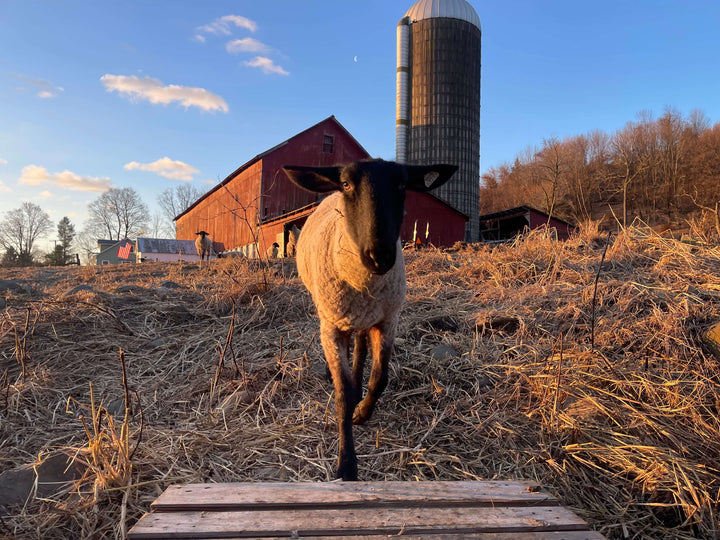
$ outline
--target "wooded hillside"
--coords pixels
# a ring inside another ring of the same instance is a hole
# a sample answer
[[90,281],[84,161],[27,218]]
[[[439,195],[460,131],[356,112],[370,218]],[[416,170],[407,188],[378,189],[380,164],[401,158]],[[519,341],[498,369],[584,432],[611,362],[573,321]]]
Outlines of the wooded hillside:
[[598,130],[560,140],[554,138],[544,139],[540,149],[528,149],[518,155],[513,163],[492,168],[482,176],[480,198],[481,214],[526,204],[577,223],[604,218],[605,225],[628,224],[637,217],[650,225],[668,224],[675,228],[691,228],[694,232],[719,237],[718,205],[720,201],[720,122],[713,126],[702,111],[695,110],[685,118],[676,109],[669,108],[656,120],[645,110],[612,135]]

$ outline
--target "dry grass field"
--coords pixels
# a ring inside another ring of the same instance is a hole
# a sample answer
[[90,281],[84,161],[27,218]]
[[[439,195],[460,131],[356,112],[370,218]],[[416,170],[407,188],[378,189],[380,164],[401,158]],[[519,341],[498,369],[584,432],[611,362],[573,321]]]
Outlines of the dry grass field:
[[[607,237],[589,229],[562,244],[535,233],[508,245],[406,252],[409,288],[387,389],[371,422],[355,430],[361,480],[418,480],[525,479],[538,482],[609,538],[717,538],[720,491],[720,365],[702,341],[702,332],[720,318],[720,249],[684,244],[639,227],[611,237],[594,291]],[[269,269],[241,260],[221,260],[203,264],[148,264],[106,267],[1,270],[0,294],[5,300],[0,327],[0,472],[39,462],[58,450],[75,458],[74,481],[67,492],[43,496],[0,511],[0,535],[24,538],[121,538],[168,484],[198,482],[331,481],[337,449],[332,386],[327,380],[311,300],[290,266],[271,265]]]

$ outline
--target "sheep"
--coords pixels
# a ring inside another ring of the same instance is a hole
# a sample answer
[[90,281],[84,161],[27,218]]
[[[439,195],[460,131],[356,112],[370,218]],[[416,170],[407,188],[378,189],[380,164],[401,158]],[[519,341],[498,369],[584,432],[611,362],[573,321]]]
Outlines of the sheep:
[[[453,165],[411,166],[380,160],[368,160],[335,167],[284,166],[283,170],[294,183],[307,190],[318,193],[334,192],[323,200],[307,221],[298,240],[296,256],[299,276],[311,294],[320,320],[321,342],[334,386],[339,443],[336,477],[345,480],[357,480],[357,462],[351,424],[362,424],[370,418],[377,400],[387,385],[389,364],[400,311],[406,292],[406,275],[399,237],[404,214],[406,190],[425,192],[446,183],[458,168]],[[366,395],[362,397],[363,370],[368,347],[372,354],[372,367]],[[355,333],[352,367],[349,362],[351,337]]]
[[286,257],[294,257],[296,253],[296,247],[298,238],[300,234],[300,230],[294,223],[288,232],[288,241],[286,247]]
[[280,247],[278,243],[274,242],[266,251],[267,258],[269,259],[276,258],[278,257],[279,247]]
[[195,234],[198,236],[195,241],[196,250],[202,261],[206,257],[209,261],[212,250],[212,242],[208,235],[210,234],[204,231],[200,231]]

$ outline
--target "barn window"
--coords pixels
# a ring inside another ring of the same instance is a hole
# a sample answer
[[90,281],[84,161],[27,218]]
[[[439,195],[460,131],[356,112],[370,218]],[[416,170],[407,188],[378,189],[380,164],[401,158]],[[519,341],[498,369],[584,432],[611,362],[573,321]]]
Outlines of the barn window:
[[334,136],[332,135],[324,135],[323,138],[323,150],[322,148],[323,153],[333,154],[334,150]]

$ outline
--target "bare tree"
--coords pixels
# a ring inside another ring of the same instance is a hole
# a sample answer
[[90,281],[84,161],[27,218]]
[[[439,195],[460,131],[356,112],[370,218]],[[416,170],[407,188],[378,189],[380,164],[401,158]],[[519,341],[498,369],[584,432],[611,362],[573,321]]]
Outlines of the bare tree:
[[89,264],[93,262],[93,258],[97,253],[98,249],[98,245],[97,241],[102,235],[91,229],[88,228],[84,229],[76,236],[74,245],[80,252],[82,264]]
[[0,224],[0,244],[7,250],[13,250],[17,255],[17,263],[23,266],[33,264],[33,250],[35,242],[38,238],[43,237],[52,231],[53,225],[47,213],[42,210],[40,206],[29,202],[24,202],[20,208],[6,212],[5,218]]
[[482,175],[480,190],[482,212],[491,212],[522,204],[528,204],[545,210],[553,216],[574,218],[579,221],[602,218],[609,215],[608,207],[617,217],[619,224],[627,226],[635,215],[652,225],[665,221],[677,223],[701,212],[715,221],[714,229],[720,230],[720,123],[713,125],[702,111],[692,110],[686,119],[675,109],[667,108],[659,119],[654,119],[651,110],[640,111],[636,118],[611,135],[596,130],[559,141],[555,138],[545,139],[540,150],[530,147],[520,152],[512,162],[489,170]]
[[629,190],[633,181],[637,179],[647,168],[647,156],[642,150],[641,130],[639,124],[634,122],[628,122],[625,126],[614,135],[611,142],[615,157],[621,182],[622,200],[622,223],[623,227],[627,227]]
[[589,169],[588,178],[588,184],[586,194],[588,198],[588,213],[591,218],[593,217],[593,199],[597,201],[602,200],[607,189],[612,184],[611,155],[611,137],[606,133],[599,130],[594,130],[589,133],[588,138],[588,153],[587,160]]
[[682,174],[681,165],[685,159],[687,142],[686,129],[689,127],[678,110],[667,107],[664,114],[656,121],[657,141],[658,152],[653,164],[658,168],[661,183],[665,188],[665,201],[666,211],[669,219],[676,219],[678,215],[679,198],[684,190],[684,179]]
[[167,237],[175,237],[175,232],[173,224],[168,224],[161,213],[155,212],[152,215],[148,225],[149,229],[148,231],[152,237],[156,238]]
[[711,123],[705,112],[700,109],[694,109],[689,113],[687,122],[691,132],[695,137],[699,137],[705,132],[711,129]]
[[181,184],[171,188],[167,188],[158,196],[157,201],[161,209],[165,224],[164,230],[168,230],[175,231],[174,220],[177,216],[183,212],[202,196],[203,192],[199,189],[189,184]]
[[90,216],[88,231],[95,233],[99,236],[105,236],[110,240],[119,240],[135,236],[140,228],[144,227],[149,218],[149,212],[147,207],[142,201],[138,193],[133,188],[124,188],[120,189],[112,188],[87,205]]
[[591,191],[590,180],[591,169],[589,165],[590,147],[590,141],[589,136],[581,135],[566,140],[563,145],[565,149],[567,166],[567,176],[563,191],[563,195],[566,199],[570,208],[568,215],[578,221],[588,221],[591,216],[591,203],[589,195]]
[[547,226],[554,216],[556,202],[561,178],[564,173],[565,166],[561,142],[555,137],[552,138],[543,140],[543,147],[537,155],[536,160],[541,172],[541,185],[545,198],[545,204],[548,214]]

